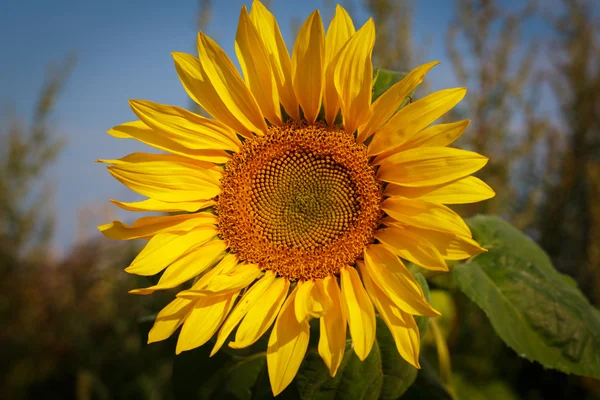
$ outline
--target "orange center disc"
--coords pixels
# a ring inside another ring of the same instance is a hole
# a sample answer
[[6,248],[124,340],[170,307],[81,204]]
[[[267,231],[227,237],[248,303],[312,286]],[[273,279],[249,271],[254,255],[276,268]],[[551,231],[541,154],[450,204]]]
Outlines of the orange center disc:
[[271,270],[291,280],[317,279],[337,274],[342,266],[353,264],[356,258],[361,257],[365,246],[372,241],[381,216],[382,189],[368,160],[365,146],[354,141],[353,137],[343,131],[320,124],[310,125],[293,121],[282,127],[272,126],[266,136],[258,136],[245,142],[243,149],[228,162],[222,182],[222,190],[217,203],[218,224],[220,235],[229,242],[230,249],[242,260],[258,264],[263,270]]

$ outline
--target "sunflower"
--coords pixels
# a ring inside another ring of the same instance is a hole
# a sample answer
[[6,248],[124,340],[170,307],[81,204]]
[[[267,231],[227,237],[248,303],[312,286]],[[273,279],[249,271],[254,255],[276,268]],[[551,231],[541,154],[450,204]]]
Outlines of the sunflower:
[[417,67],[372,103],[373,71],[371,56],[376,37],[372,19],[356,30],[347,12],[339,4],[326,33],[318,11],[313,12],[301,27],[290,58],[275,18],[258,0],[249,11],[242,7],[234,46],[244,78],[221,48],[201,31],[197,39],[199,57],[173,52],[176,71],[186,91],[212,118],[207,118],[181,108],[144,101],[129,102],[139,120],[119,125],[108,132],[114,137],[136,139],[169,154],[134,153],[118,160],[101,160],[116,179],[148,199],[131,203],[111,201],[125,210],[168,212],[172,215],[141,217],[130,226],[117,221],[98,227],[105,236],[118,240],[149,239],[148,243],[125,271],[148,277],[163,272],[157,284],[130,291],[139,294],[174,288],[193,279],[193,283],[159,313],[149,334],[148,343],[166,339],[180,327],[176,354],[203,345],[216,335],[211,356],[227,342],[232,349],[250,346],[270,330],[266,357],[273,394],[278,395],[293,379],[308,348],[311,319],[319,319],[320,332],[318,350],[332,377],[336,374],[346,347],[348,327],[354,353],[364,361],[374,344],[377,312],[392,333],[401,357],[419,368],[419,332],[413,316],[438,316],[402,260],[407,260],[429,270],[448,271],[447,260],[461,260],[484,251],[472,238],[469,228],[446,204],[478,202],[495,194],[483,181],[469,175],[486,165],[487,158],[472,152],[446,147],[461,135],[470,121],[431,125],[465,96],[463,87],[439,91],[402,107],[406,99],[437,61]]

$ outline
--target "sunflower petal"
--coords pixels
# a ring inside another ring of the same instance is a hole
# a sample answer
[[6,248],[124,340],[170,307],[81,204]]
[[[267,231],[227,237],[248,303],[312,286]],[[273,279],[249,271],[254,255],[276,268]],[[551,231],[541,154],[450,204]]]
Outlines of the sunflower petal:
[[234,65],[226,54],[217,43],[203,33],[199,31],[197,44],[198,48],[199,59],[206,77],[211,83],[216,91],[218,92],[221,99],[240,122],[252,132],[259,134],[267,132],[267,126],[256,101],[244,83]]
[[350,16],[344,8],[338,4],[336,8],[335,14],[328,28],[325,40],[325,57],[324,61],[325,69],[325,84],[323,96],[323,106],[327,123],[332,126],[340,108],[340,100],[334,82],[334,71],[340,55],[340,51],[350,38],[356,31]]
[[202,289],[202,293],[210,295],[219,294],[235,290],[240,290],[248,286],[258,278],[261,276],[261,269],[255,264],[245,264],[240,264],[234,269],[228,273],[220,274],[211,279],[206,286]]
[[171,336],[175,331],[184,321],[193,307],[193,303],[191,300],[176,298],[159,312],[151,329],[148,334],[148,344],[155,342],[164,340]]
[[208,150],[204,149],[198,150],[188,148],[168,138],[168,134],[154,130],[141,121],[133,121],[111,128],[107,133],[114,137],[122,139],[134,139],[160,150],[197,160],[206,161],[216,163],[225,163],[231,158],[224,150]]
[[160,233],[152,238],[125,271],[131,274],[146,276],[154,275],[161,271],[184,254],[191,250],[203,245],[217,235],[217,231],[214,226],[198,228],[186,234]]
[[390,118],[383,128],[379,129],[376,133],[368,147],[368,155],[388,154],[401,145],[415,134],[430,125],[441,116],[451,109],[463,99],[466,93],[466,89],[462,88],[456,88],[454,89],[448,89],[435,92],[403,108]]
[[289,280],[282,278],[277,278],[266,291],[260,301],[251,308],[246,315],[237,330],[234,342],[229,342],[229,347],[234,348],[242,348],[250,346],[258,340],[270,327],[277,316],[281,307],[287,296],[289,288]]
[[393,336],[399,354],[408,362],[416,368],[420,368],[419,360],[420,344],[420,334],[418,328],[413,316],[401,310],[378,286],[374,284],[369,276],[363,263],[359,262],[358,264],[362,274],[366,290],[369,294],[372,301]]
[[298,102],[294,93],[292,78],[292,70],[290,57],[276,20],[273,16],[260,1],[255,0],[250,11],[250,18],[258,32],[263,42],[268,53],[281,102],[288,115],[299,121],[300,117],[298,107]]
[[206,269],[215,263],[215,262],[223,253],[227,248],[226,242],[219,240],[215,240],[209,242],[194,250],[184,255],[171,264],[167,268],[160,278],[157,284],[149,287],[131,290],[129,293],[146,295],[152,293],[157,290],[171,289],[195,277],[200,274]]
[[487,164],[488,158],[474,152],[446,147],[422,147],[408,150],[395,154],[383,160],[377,173],[378,178],[384,181],[404,186],[414,187],[429,186],[444,184],[469,175],[477,171]]
[[417,199],[410,199],[396,197],[386,199],[382,204],[383,210],[391,217],[395,220],[403,224],[416,227],[457,234],[462,236],[471,237],[471,232],[461,217],[449,208],[445,206]]
[[115,164],[108,167],[109,172],[118,180],[132,190],[143,195],[164,202],[185,202],[211,199],[220,193],[219,180],[221,173],[217,171],[201,167],[192,160],[181,160],[182,157],[167,155],[135,153],[120,160],[97,160],[101,162]]
[[[262,132],[248,118],[240,114],[240,109],[232,98],[230,93],[218,91],[220,90],[227,90],[219,86],[215,87],[204,68],[202,62],[198,59],[188,54],[176,52],[172,54],[178,76],[188,95],[214,118],[222,122],[238,133],[246,137],[252,137],[253,128],[258,132]],[[238,79],[244,87],[244,94],[240,95],[247,98],[251,95],[238,74]],[[230,86],[235,86],[240,84],[240,82],[233,82]],[[254,103],[257,108],[253,111],[260,113],[258,106]]]
[[442,147],[447,146],[452,143],[462,135],[470,123],[470,120],[457,121],[457,122],[442,124],[437,124],[429,127],[417,133],[410,138],[397,150],[418,147]]
[[401,228],[425,239],[438,249],[443,258],[447,260],[462,260],[487,251],[486,249],[480,247],[477,242],[469,237],[458,235],[452,233],[420,228],[413,226],[405,226],[396,222],[384,220],[382,222],[386,225]]
[[251,92],[255,98],[263,114],[272,124],[281,125],[282,119],[277,84],[273,74],[268,52],[257,30],[251,22],[245,6],[242,5],[235,42],[235,50],[247,84]]
[[142,100],[130,100],[130,105],[135,114],[147,125],[154,130],[166,132],[171,140],[185,147],[192,149],[205,149],[239,151],[241,144],[233,130],[220,122],[216,120],[206,118],[181,108]]
[[388,196],[399,196],[409,198],[417,198],[427,201],[440,204],[463,204],[483,201],[491,198],[495,196],[495,192],[489,186],[479,179],[473,176],[469,176],[446,184],[432,186],[418,187],[408,187],[391,184],[387,185],[384,193]]
[[348,133],[353,134],[360,125],[368,118],[372,92],[372,66],[371,57],[375,41],[375,26],[373,20],[369,19],[348,41],[341,52],[334,71],[334,81],[336,89],[340,97],[344,128]]
[[106,238],[116,240],[129,240],[143,238],[149,238],[158,233],[173,232],[188,232],[199,226],[209,226],[213,225],[217,222],[215,214],[203,212],[201,213],[176,215],[172,216],[157,216],[143,217],[136,220],[132,225],[128,226],[119,221],[114,221],[110,223],[98,226],[98,228]]
[[183,326],[179,336],[176,348],[176,354],[199,347],[206,343],[216,332],[225,319],[231,309],[239,292],[235,292],[220,296],[210,296],[198,298],[195,303]]
[[275,324],[269,339],[267,353],[267,363],[271,387],[275,397],[284,390],[291,382],[295,376],[305,355],[308,345],[310,332],[310,328],[307,319],[300,322],[297,321],[294,310],[295,291],[290,294],[284,305]]
[[310,123],[315,122],[321,106],[324,86],[324,61],[325,45],[324,30],[320,15],[317,9],[307,19],[300,29],[296,41],[293,52],[292,61],[292,76],[294,92],[304,113],[304,118]]
[[423,80],[426,74],[435,66],[439,64],[439,61],[434,61],[420,66],[411,71],[401,80],[392,86],[377,99],[371,106],[371,113],[370,117],[359,129],[358,141],[362,142],[370,136],[389,120],[392,115],[396,112],[404,100]]
[[440,314],[428,303],[420,286],[403,264],[398,258],[384,247],[380,245],[369,245],[366,250],[364,256],[364,263],[369,276],[375,283],[396,305],[409,314],[427,316],[439,316]]
[[186,297],[186,292],[197,291],[192,293],[187,297],[192,299],[198,297],[198,292],[207,287],[213,278],[221,274],[226,274],[235,269],[240,262],[238,256],[233,253],[226,253],[216,266],[215,266],[194,283],[191,289],[187,291],[182,291],[177,294],[177,297]]
[[323,287],[323,281],[319,279],[320,280],[310,280],[303,282],[299,282],[298,287],[295,304],[295,313],[299,323],[300,322],[308,317],[319,318],[327,312],[332,307],[331,300],[326,294]]
[[425,239],[406,230],[399,228],[392,227],[377,230],[374,237],[387,247],[391,252],[400,257],[414,263],[427,269],[441,271],[448,271],[448,267],[437,249]]
[[321,357],[328,368],[331,376],[335,376],[343,358],[346,344],[346,319],[344,311],[342,309],[341,294],[335,277],[328,276],[323,281],[324,290],[331,303],[331,308],[320,318],[320,337],[318,347],[318,351]]
[[263,277],[247,291],[233,310],[219,331],[216,342],[210,354],[211,357],[221,348],[233,330],[247,313],[257,302],[261,300],[265,292],[272,284],[276,276],[273,272],[267,271]]
[[195,212],[201,209],[215,205],[215,200],[205,200],[194,202],[187,202],[169,203],[160,201],[153,199],[148,199],[136,202],[123,202],[112,199],[110,201],[117,206],[128,211],[137,211],[144,212],[149,211],[172,212],[179,212],[183,211],[190,212]]
[[345,267],[341,269],[341,283],[342,303],[346,314],[355,352],[362,362],[368,356],[372,348],[375,338],[376,321],[373,306],[362,284],[359,276],[355,268],[351,267]]

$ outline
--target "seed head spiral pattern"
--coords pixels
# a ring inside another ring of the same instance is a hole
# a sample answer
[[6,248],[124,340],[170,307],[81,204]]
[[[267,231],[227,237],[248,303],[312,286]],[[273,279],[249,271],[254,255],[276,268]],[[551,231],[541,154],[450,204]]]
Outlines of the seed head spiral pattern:
[[217,202],[218,226],[220,235],[229,242],[230,248],[243,260],[258,264],[263,270],[271,270],[291,280],[319,279],[337,273],[342,266],[352,264],[363,252],[366,245],[373,241],[373,235],[381,217],[382,188],[369,164],[365,146],[356,143],[352,137],[343,131],[320,124],[310,125],[293,121],[281,127],[271,126],[267,135],[246,140],[242,151],[234,155],[227,164],[222,182],[222,192]]

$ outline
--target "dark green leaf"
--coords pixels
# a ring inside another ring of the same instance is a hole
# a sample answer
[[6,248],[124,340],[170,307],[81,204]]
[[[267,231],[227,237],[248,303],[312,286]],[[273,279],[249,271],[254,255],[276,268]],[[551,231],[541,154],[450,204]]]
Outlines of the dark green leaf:
[[488,252],[477,256],[453,269],[453,275],[460,289],[485,312],[499,336],[521,356],[550,368],[554,368],[564,372],[600,378],[600,311],[594,308],[579,290],[571,279],[555,270],[546,254],[529,238],[500,218],[479,216],[468,221],[475,238]]
[[[431,300],[430,293],[428,284],[426,280],[422,274],[418,273],[414,275],[414,276],[417,281],[422,288],[424,292],[426,298],[429,303]],[[422,316],[415,316],[415,319],[418,326],[421,338],[423,338],[427,330],[429,318]]]
[[378,317],[377,322],[377,337],[372,350],[368,357],[362,363],[351,348],[350,344],[347,345],[345,355],[335,377],[331,378],[326,367],[317,352],[310,352],[306,357],[295,380],[295,384],[302,399],[320,400],[349,399],[396,399],[402,395],[414,381],[418,371],[400,357],[393,338],[386,325]]
[[434,369],[425,359],[421,357],[420,362],[421,368],[414,383],[402,398],[404,400],[453,400],[452,397],[445,388],[441,382],[439,377]]
[[378,68],[375,72],[373,88],[373,93],[372,100],[373,102],[392,86],[406,76],[406,72],[400,72]]

